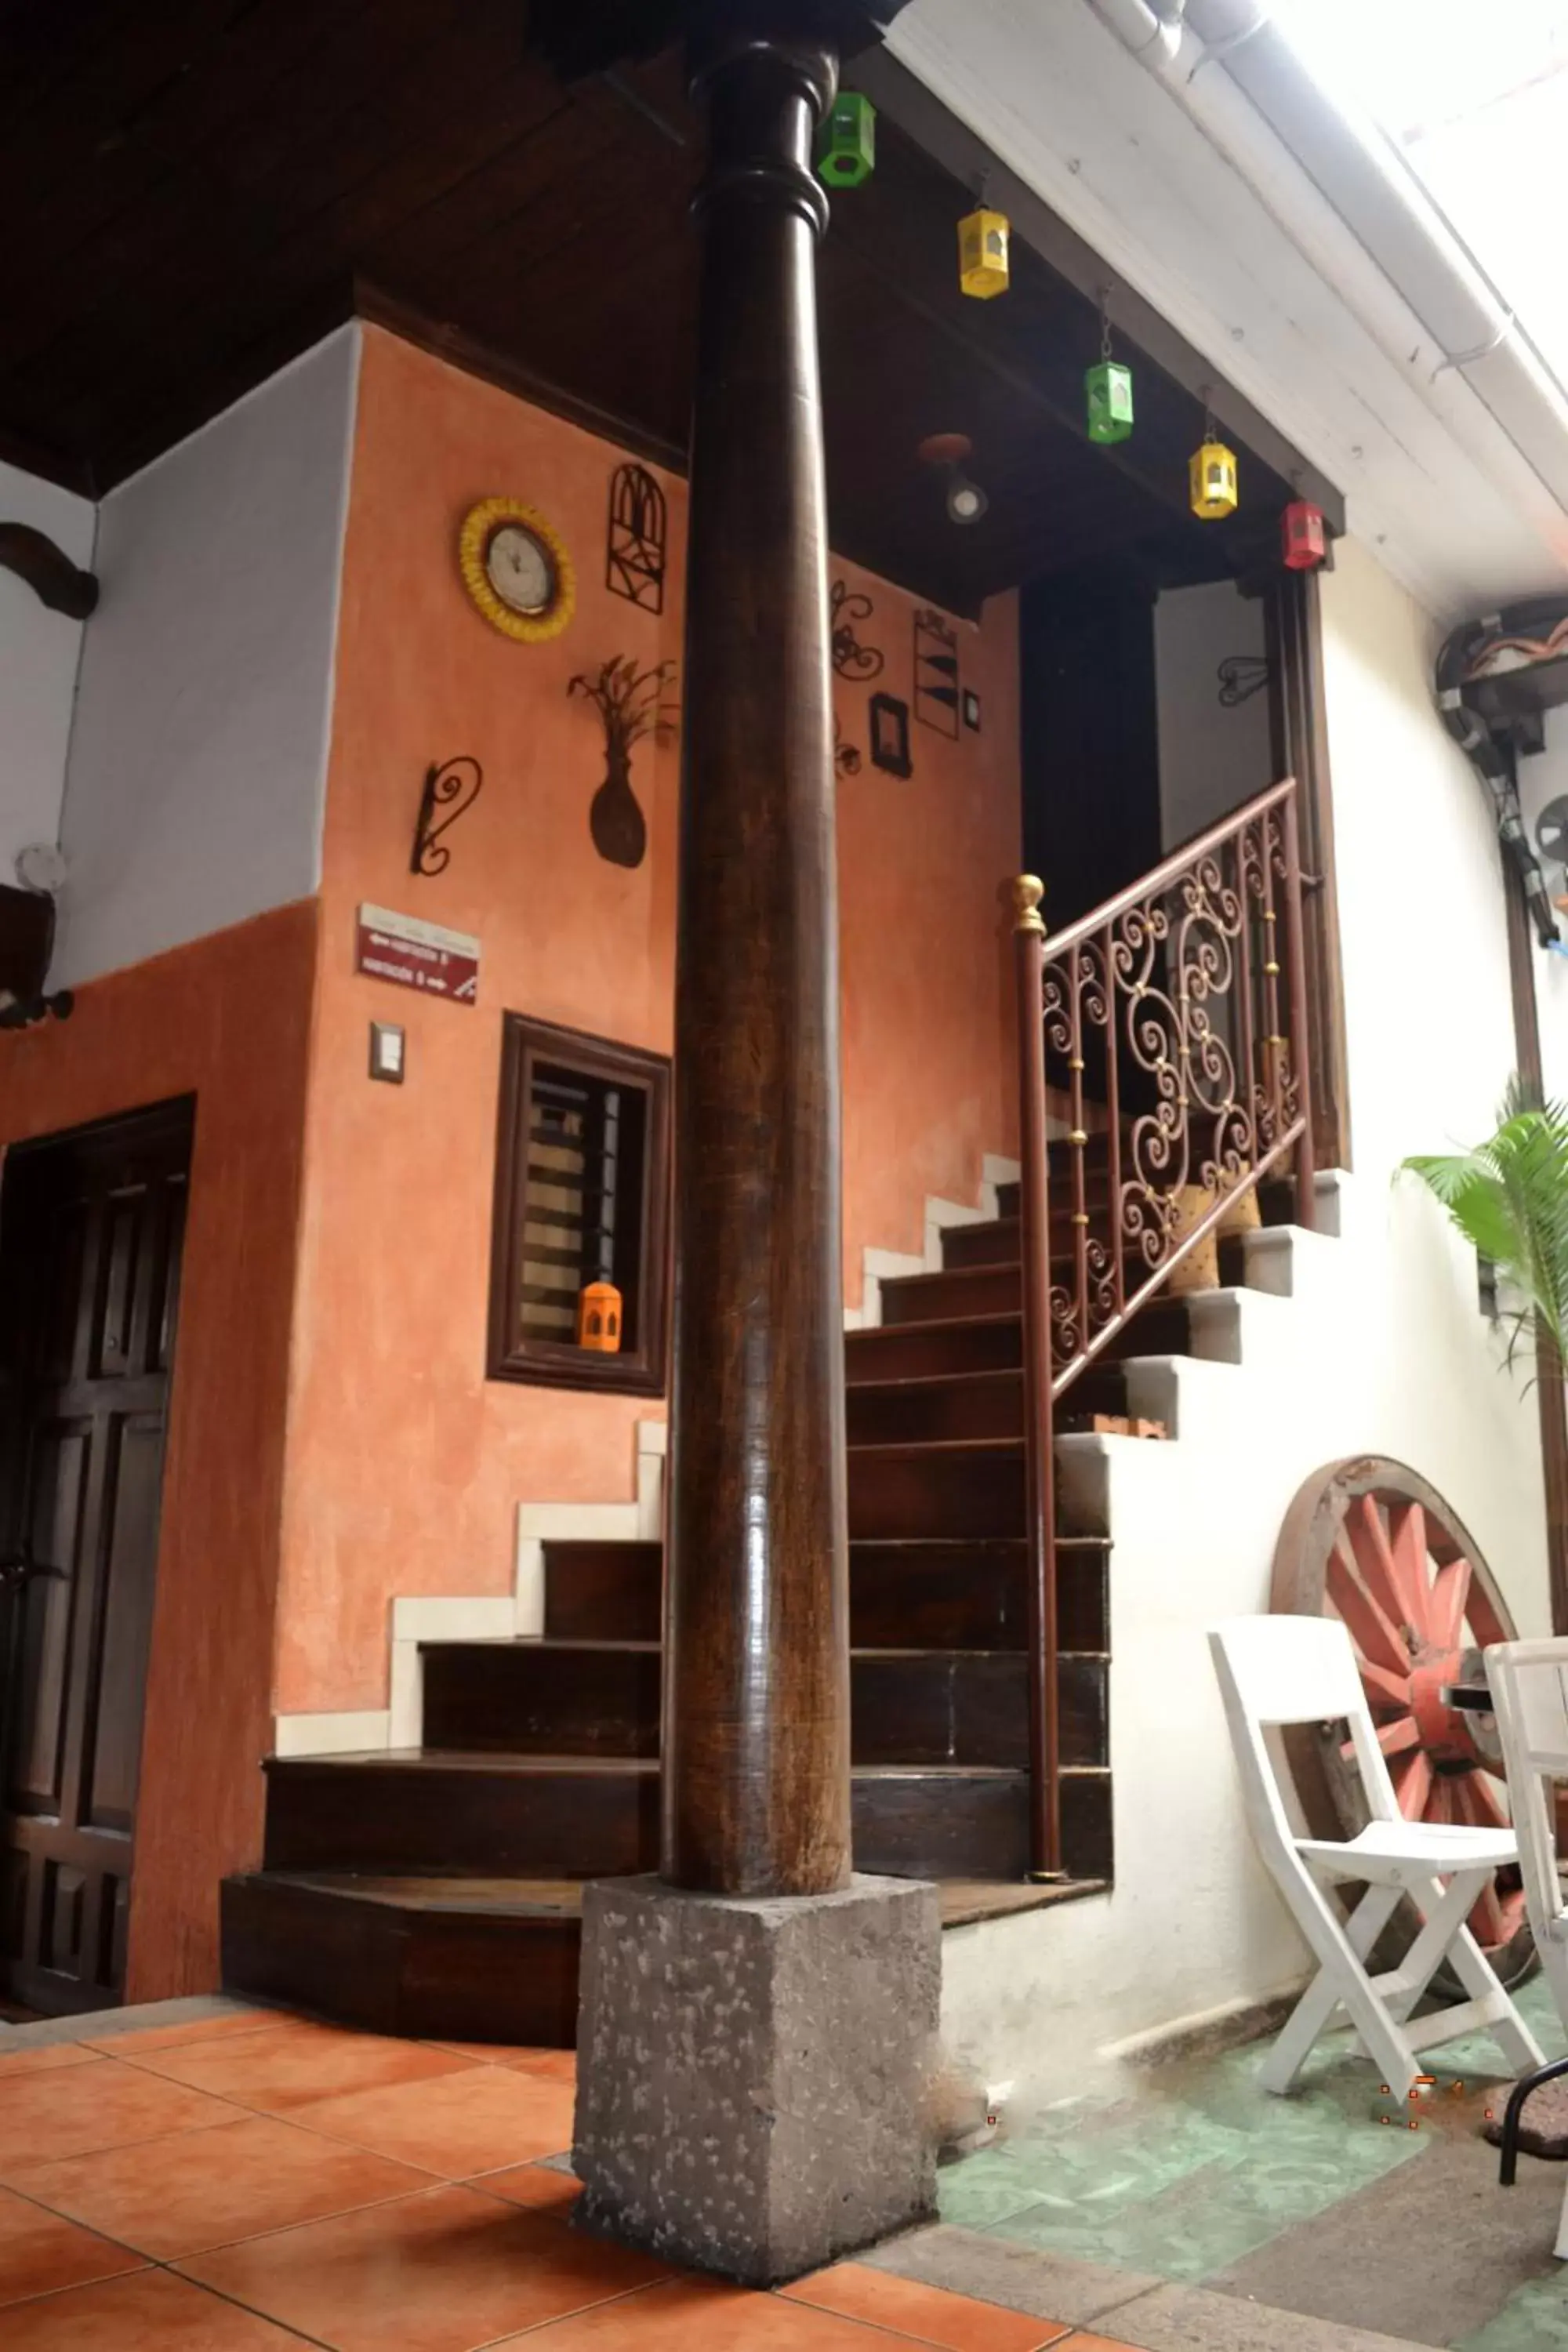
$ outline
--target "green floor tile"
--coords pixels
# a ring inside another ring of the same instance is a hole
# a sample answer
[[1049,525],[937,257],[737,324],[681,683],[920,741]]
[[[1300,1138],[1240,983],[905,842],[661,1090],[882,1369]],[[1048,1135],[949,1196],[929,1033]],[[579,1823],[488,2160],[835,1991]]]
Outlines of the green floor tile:
[[1455,2352],[1564,2352],[1568,2345],[1568,2268],[1561,2275],[1532,2282],[1513,2295],[1501,2312],[1482,2329],[1464,2338],[1455,2348]]

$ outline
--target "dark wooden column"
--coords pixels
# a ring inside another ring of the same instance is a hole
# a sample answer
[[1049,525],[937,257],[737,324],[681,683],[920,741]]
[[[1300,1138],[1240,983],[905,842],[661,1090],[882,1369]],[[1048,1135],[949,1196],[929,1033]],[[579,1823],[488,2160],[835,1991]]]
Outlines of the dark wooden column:
[[823,10],[763,4],[712,11],[713,30],[693,42],[694,87],[710,125],[709,171],[696,205],[702,257],[689,553],[676,1055],[677,1285],[665,1705],[663,1875],[679,1886],[737,1894],[814,1895],[846,1885],[850,1872],[847,1569],[842,1348],[838,984],[826,514],[814,271],[827,202],[811,167],[815,128],[837,85],[834,48],[809,30]]

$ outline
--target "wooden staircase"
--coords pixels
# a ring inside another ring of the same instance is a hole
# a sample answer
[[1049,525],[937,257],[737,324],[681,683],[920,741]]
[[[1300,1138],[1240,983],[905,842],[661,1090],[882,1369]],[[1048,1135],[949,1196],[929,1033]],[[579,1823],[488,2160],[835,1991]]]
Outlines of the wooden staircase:
[[[264,1868],[224,1887],[225,1983],[392,2033],[570,2044],[575,2036],[579,1891],[584,1879],[649,1870],[658,1861],[661,1552],[658,1544],[547,1543],[543,1638],[426,1645],[424,1746],[415,1750],[269,1760]],[[1003,1190],[997,1221],[947,1229],[942,1271],[884,1282],[881,1326],[847,1334],[854,1837],[858,1869],[942,1880],[948,1923],[1104,1890],[1111,1875],[1107,1530],[1059,1514],[1058,1624],[1065,1886],[1028,1887],[1025,1494],[1021,1293],[1016,1188]],[[1191,1352],[1189,1319],[1182,1302],[1157,1296],[1068,1393],[1058,1430],[1089,1414],[1125,1413],[1124,1357]],[[1064,1209],[1052,1250],[1071,1241]]]

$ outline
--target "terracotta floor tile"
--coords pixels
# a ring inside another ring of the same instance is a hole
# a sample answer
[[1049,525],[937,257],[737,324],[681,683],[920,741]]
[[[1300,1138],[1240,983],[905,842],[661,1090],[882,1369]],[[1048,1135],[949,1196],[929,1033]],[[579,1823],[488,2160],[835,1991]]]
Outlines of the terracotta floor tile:
[[302,2338],[163,2271],[149,2270],[108,2284],[81,2287],[16,2307],[5,2315],[5,2352],[298,2352]]
[[92,2281],[107,2278],[142,2267],[141,2257],[21,2198],[0,2189],[0,2306]]
[[522,2075],[510,2069],[471,2066],[456,2074],[313,2102],[298,2116],[310,2127],[448,2179],[459,2179],[563,2150],[572,2140],[574,2095],[571,2087]]
[[786,2297],[902,2334],[950,2352],[1038,2352],[1041,2347],[1058,2344],[1070,2334],[1067,2325],[1037,2318],[849,2261],[826,2270],[783,2291]]
[[431,2040],[425,2046],[448,2051],[480,2063],[509,2066],[533,2057],[553,2053],[540,2053],[526,2045]]
[[563,2320],[531,2337],[507,2339],[491,2352],[912,2352],[911,2340],[777,2294],[754,2293],[707,2280],[682,2278],[639,2292],[628,2299]]
[[160,2051],[277,2028],[281,2023],[295,2022],[275,2009],[254,2007],[182,2023],[138,2029],[102,2037],[93,2037],[84,2047],[109,2054],[131,2056],[150,2055]]
[[26,2074],[56,2071],[86,2063],[100,2054],[82,2044],[71,2042],[47,2045],[0,2053],[0,2081],[9,2081]]
[[262,2113],[288,2112],[319,2100],[414,2080],[468,2071],[473,2063],[451,2052],[411,2042],[291,2021],[226,2041],[154,2053],[134,2062],[152,2073],[207,2091]]
[[182,2272],[345,2352],[465,2352],[660,2279],[668,2273],[647,2258],[573,2232],[544,2214],[523,2211],[457,2187],[443,2186],[362,2212],[251,2241],[182,2265]]
[[40,2202],[160,2259],[188,2254],[405,2194],[427,2185],[424,2174],[270,2116],[246,2116],[209,2132],[165,2138],[23,2170],[16,2183]]
[[541,2078],[575,2084],[577,2074],[577,2053],[574,2051],[548,2050],[533,2050],[518,2053],[506,2062],[513,2070],[535,2075]]
[[235,2107],[216,2097],[108,2057],[89,2065],[28,2075],[7,2084],[0,2106],[0,2180],[41,2163],[236,2120]]
[[536,2210],[563,2212],[580,2196],[582,2184],[573,2174],[539,2163],[525,2163],[484,2174],[467,2184],[472,2188]]

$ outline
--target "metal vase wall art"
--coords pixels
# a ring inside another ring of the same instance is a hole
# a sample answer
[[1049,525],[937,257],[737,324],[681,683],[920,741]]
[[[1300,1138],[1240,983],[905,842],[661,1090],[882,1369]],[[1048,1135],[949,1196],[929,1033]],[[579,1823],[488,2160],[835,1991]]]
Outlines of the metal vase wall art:
[[630,656],[610,659],[592,675],[578,675],[570,681],[568,693],[589,700],[599,713],[605,735],[606,772],[590,805],[590,831],[596,850],[606,861],[632,869],[641,865],[647,850],[647,824],[631,782],[630,760],[633,745],[650,734],[658,742],[669,742],[677,733],[678,709],[663,698],[676,674],[676,663],[668,660],[643,672]]

